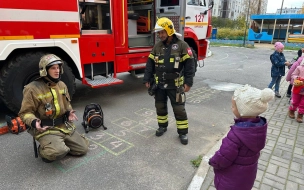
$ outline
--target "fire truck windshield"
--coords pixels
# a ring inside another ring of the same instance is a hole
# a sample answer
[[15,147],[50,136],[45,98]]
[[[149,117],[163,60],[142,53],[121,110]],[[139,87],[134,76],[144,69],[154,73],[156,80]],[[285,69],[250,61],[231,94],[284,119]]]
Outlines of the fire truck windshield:
[[186,3],[189,5],[199,5],[199,0],[190,0]]
[[206,6],[206,1],[204,0],[189,0],[187,3],[187,5],[193,5],[202,6]]
[[161,6],[160,4],[161,7],[170,6],[179,6],[179,0],[161,0]]

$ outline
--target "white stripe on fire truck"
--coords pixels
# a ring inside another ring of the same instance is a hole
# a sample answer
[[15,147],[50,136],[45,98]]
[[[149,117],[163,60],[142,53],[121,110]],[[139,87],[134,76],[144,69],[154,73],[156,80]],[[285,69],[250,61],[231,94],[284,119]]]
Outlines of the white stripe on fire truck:
[[23,21],[44,22],[79,22],[79,14],[78,12],[64,11],[60,11],[40,10],[12,9],[0,8],[0,21]]

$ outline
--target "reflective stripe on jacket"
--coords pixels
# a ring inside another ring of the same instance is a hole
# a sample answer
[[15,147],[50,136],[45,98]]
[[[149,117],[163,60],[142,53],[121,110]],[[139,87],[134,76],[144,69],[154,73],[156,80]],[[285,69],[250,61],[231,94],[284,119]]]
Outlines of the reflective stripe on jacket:
[[[46,134],[55,133],[61,131],[61,132],[70,134],[75,130],[75,126],[72,124],[68,127],[64,124],[57,126],[51,126],[52,128],[41,133],[33,128],[32,122],[37,119],[41,120],[46,119],[55,119],[64,116],[67,112],[72,110],[70,102],[70,97],[66,86],[61,80],[57,83],[52,83],[44,81],[42,78],[36,80],[25,86],[23,93],[23,98],[21,107],[19,115],[24,122],[29,126],[32,126],[29,130],[29,134],[30,133],[37,139]],[[47,103],[51,109],[51,114],[48,116],[46,111]]]
[[[168,84],[167,88],[176,88],[176,83],[183,83],[178,85],[186,84],[191,87],[193,84],[193,79],[195,71],[193,57],[192,52],[190,48],[187,43],[181,40],[174,36],[170,44],[167,45],[160,41],[161,42],[156,43],[151,52],[148,59],[146,66],[145,73],[143,81],[146,82],[151,82],[151,80],[154,76],[155,73],[157,78],[157,82],[159,83],[163,82],[163,84]],[[164,81],[163,73],[169,74],[176,73],[181,73],[181,79],[178,81],[171,79]]]

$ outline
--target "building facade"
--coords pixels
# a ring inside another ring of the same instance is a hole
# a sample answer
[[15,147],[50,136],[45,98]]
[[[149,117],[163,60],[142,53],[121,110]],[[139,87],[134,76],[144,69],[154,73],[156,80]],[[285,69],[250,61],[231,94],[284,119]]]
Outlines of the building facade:
[[300,14],[298,13],[302,11],[302,8],[288,8],[286,7],[282,9],[282,12],[281,9],[277,9],[276,14]]
[[[212,16],[226,18],[230,19],[235,20],[240,16],[246,16],[248,7],[246,4],[249,1],[239,0],[214,0],[214,6],[212,14]],[[251,6],[255,8],[258,7],[256,11],[260,13],[258,14],[265,14],[267,9],[268,0],[263,0],[259,1],[262,3],[259,5],[257,5],[258,0],[251,0]]]

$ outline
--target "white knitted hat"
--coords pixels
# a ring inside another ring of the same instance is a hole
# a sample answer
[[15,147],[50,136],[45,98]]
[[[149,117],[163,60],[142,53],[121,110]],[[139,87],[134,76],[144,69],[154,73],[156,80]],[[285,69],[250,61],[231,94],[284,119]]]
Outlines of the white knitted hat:
[[236,106],[241,117],[242,116],[257,116],[261,114],[267,110],[268,106],[268,102],[274,98],[274,92],[269,88],[265,88],[264,90],[260,90],[251,86],[247,84],[235,90],[233,99],[235,100],[236,104]]

